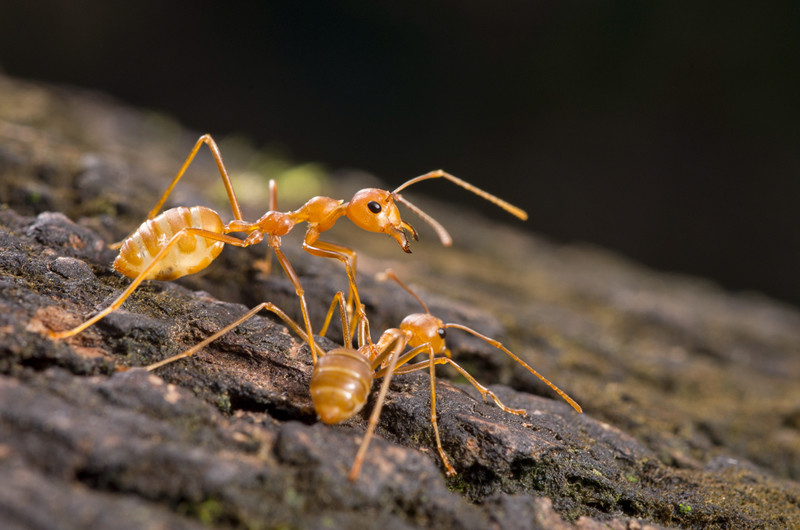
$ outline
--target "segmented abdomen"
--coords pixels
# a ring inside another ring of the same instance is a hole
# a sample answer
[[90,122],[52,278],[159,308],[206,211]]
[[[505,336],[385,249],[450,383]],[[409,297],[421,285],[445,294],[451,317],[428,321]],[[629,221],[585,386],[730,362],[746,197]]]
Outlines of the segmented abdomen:
[[[178,232],[186,228],[197,228],[216,233],[223,233],[224,225],[217,213],[210,209],[200,206],[195,206],[190,208],[182,207],[173,208],[165,211],[156,217],[146,221],[124,242],[114,264],[115,269],[125,275],[134,278],[141,274],[154,258]],[[221,253],[224,243],[198,235],[185,234],[181,237],[147,275],[145,279],[171,280],[200,271],[209,265]]]
[[365,404],[373,381],[373,371],[367,359],[355,350],[343,348],[338,348],[331,351],[319,358],[312,374],[310,385],[310,390],[315,409],[321,420],[327,424],[339,423],[350,418],[360,411]]

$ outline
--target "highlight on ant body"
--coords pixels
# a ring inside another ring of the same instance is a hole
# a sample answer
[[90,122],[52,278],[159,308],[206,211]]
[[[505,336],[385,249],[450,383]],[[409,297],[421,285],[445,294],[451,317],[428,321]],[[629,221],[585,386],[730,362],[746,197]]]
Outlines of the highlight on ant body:
[[[60,332],[49,331],[50,338],[63,339],[77,334],[119,308],[141,283],[146,279],[171,280],[203,270],[218,256],[225,244],[246,248],[266,240],[299,297],[305,331],[315,361],[320,351],[313,341],[313,334],[307,304],[299,278],[281,249],[281,238],[290,232],[295,225],[304,222],[308,225],[302,246],[310,254],[339,260],[345,265],[349,284],[348,299],[352,297],[357,308],[360,304],[356,282],[356,252],[351,248],[319,240],[320,234],[332,228],[340,217],[346,216],[357,226],[367,231],[384,233],[394,238],[405,252],[410,252],[408,236],[418,239],[416,230],[401,217],[396,202],[405,205],[435,229],[443,245],[450,245],[452,241],[444,227],[401,195],[400,191],[420,181],[437,178],[444,178],[488,200],[523,220],[528,217],[524,211],[446,172],[438,170],[413,178],[391,192],[374,188],[360,190],[348,201],[318,196],[310,199],[295,211],[277,212],[277,187],[270,181],[269,210],[255,222],[245,221],[232,184],[217,144],[208,133],[199,138],[176,175],[147,218],[132,234],[109,248],[121,248],[113,265],[116,270],[133,279],[132,283],[107,307],[76,327]],[[158,213],[204,143],[208,146],[219,170],[234,219],[225,224],[215,210],[200,206],[172,208]],[[240,238],[231,233],[245,234]]]

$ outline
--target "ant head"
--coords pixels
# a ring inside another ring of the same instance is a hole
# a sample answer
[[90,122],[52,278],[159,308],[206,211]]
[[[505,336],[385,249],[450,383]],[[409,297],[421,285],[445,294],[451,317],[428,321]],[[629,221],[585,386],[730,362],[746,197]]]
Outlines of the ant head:
[[408,315],[400,324],[400,328],[404,331],[410,333],[411,337],[408,342],[408,345],[413,348],[423,344],[429,343],[432,347],[435,355],[444,354],[450,356],[445,343],[446,333],[446,326],[442,320],[428,313]]
[[346,207],[346,215],[357,226],[367,231],[384,233],[394,238],[406,253],[411,253],[406,232],[410,233],[414,239],[418,239],[416,231],[411,225],[402,220],[400,213],[395,203],[395,197],[393,193],[381,189],[367,188],[356,193]]

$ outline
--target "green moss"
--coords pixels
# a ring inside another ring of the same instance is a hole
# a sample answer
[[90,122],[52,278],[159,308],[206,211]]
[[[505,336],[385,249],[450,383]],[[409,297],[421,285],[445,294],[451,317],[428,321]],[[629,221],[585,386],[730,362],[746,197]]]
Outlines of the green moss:
[[202,502],[194,503],[185,502],[178,506],[178,512],[197,519],[202,523],[209,526],[214,525],[219,522],[224,512],[223,504],[215,499],[208,499]]
[[320,519],[320,523],[323,528],[337,528],[337,525],[335,519],[329,516],[324,516]]
[[223,393],[218,396],[215,405],[219,408],[221,412],[228,414],[231,412],[231,404],[230,397],[227,393]]
[[304,497],[295,489],[290,487],[285,490],[284,495],[284,502],[289,506],[297,508],[302,506],[305,502]]
[[42,198],[41,192],[34,190],[30,190],[26,198],[28,204],[35,205],[41,202]]
[[455,476],[451,477],[448,481],[447,487],[451,492],[466,496],[471,488],[471,484],[464,479],[461,474],[456,474]]

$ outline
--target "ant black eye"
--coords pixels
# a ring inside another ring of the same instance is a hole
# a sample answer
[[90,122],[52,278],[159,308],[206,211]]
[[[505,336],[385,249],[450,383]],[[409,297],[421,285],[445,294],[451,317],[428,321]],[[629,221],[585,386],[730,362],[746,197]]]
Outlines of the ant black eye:
[[444,328],[438,328],[437,332],[438,336],[442,339],[445,339],[446,337],[446,329]]
[[373,213],[376,214],[381,212],[382,208],[380,204],[378,202],[374,201],[370,201],[367,205],[369,210]]

